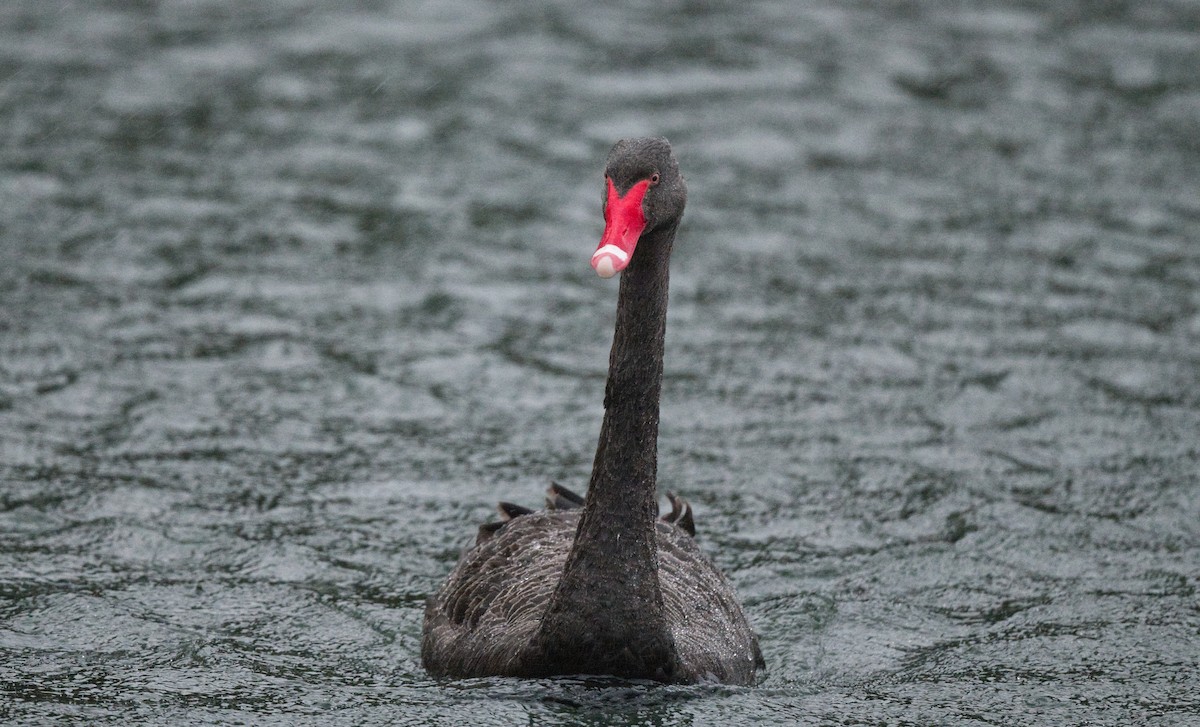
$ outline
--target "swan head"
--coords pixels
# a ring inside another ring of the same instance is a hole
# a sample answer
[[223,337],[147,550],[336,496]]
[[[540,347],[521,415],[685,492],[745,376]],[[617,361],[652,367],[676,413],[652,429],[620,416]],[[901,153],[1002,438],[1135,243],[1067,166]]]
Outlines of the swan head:
[[603,205],[605,228],[601,241],[591,260],[592,266],[601,277],[608,278],[623,270],[631,262],[639,241],[648,232],[677,224],[686,202],[686,186],[668,141],[662,137],[619,140],[609,153],[605,170],[605,191]]

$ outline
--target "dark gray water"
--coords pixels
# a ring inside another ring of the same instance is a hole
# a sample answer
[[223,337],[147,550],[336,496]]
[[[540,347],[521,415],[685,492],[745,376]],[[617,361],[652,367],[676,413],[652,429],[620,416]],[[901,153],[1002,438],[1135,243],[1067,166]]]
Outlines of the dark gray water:
[[[493,3],[5,0],[0,16],[0,718],[12,724],[737,724],[1182,725],[1200,721],[1200,11],[1194,2],[1063,2]],[[654,133],[673,140],[692,193],[674,262],[660,450],[662,482],[694,502],[703,545],[733,579],[761,636],[769,671],[756,689],[657,687],[579,680],[432,682],[418,664],[422,605],[499,498],[536,505],[548,480],[583,488],[595,444],[616,289],[587,266],[600,234],[601,161],[616,137]]]

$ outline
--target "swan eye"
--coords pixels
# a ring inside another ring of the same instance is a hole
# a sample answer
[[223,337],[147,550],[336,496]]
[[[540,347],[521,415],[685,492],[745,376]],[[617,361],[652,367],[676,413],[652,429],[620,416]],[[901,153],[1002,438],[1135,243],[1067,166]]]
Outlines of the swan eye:
[[651,176],[649,180],[651,186],[657,185],[660,181],[660,177],[659,173],[655,172]]

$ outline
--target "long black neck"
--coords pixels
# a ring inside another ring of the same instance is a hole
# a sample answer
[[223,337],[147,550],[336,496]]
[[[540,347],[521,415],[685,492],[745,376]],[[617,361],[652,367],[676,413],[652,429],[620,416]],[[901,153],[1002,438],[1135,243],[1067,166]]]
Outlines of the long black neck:
[[675,225],[644,235],[621,279],[616,324],[604,401],[605,411],[586,501],[564,572],[543,618],[539,636],[544,660],[560,663],[548,667],[560,671],[603,669],[604,673],[669,680],[677,665],[673,643],[665,622],[657,569],[657,549],[655,541],[657,442],[668,290],[668,262],[675,232]]
[[[605,410],[584,511],[571,554],[601,551],[607,561],[622,569],[645,566],[651,577],[644,582],[657,588],[654,524],[657,515],[656,498],[657,443],[668,290],[668,246],[643,242],[646,257],[636,256],[621,278],[616,322],[604,402]],[[574,575],[569,561],[566,575]]]

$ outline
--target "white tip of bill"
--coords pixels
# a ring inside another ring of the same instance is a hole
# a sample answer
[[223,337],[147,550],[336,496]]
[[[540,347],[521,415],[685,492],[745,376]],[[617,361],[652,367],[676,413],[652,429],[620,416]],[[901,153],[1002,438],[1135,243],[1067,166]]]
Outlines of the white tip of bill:
[[613,257],[609,255],[604,255],[597,258],[593,258],[592,264],[598,275],[605,279],[613,277],[617,272],[613,263]]
[[627,266],[629,257],[625,251],[614,245],[609,244],[601,247],[592,255],[591,264],[601,278],[610,278]]

